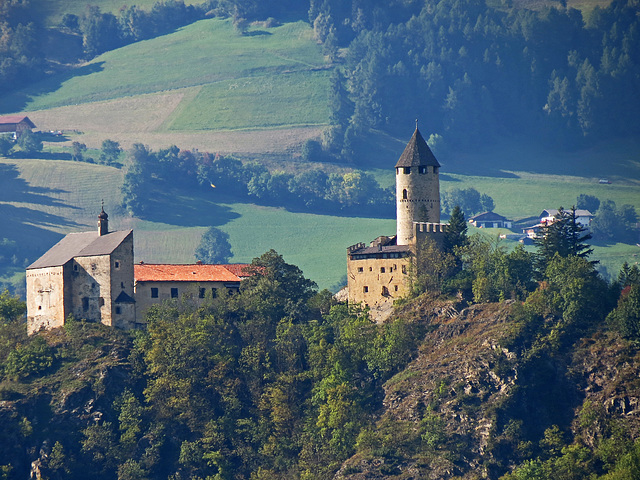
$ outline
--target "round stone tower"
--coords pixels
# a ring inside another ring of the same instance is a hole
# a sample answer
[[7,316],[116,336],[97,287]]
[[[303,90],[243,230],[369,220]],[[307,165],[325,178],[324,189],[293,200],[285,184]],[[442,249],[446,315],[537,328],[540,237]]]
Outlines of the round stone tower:
[[440,215],[439,171],[440,165],[416,126],[416,130],[396,164],[397,243],[399,245],[409,245],[414,243],[414,222],[423,222],[440,223]]

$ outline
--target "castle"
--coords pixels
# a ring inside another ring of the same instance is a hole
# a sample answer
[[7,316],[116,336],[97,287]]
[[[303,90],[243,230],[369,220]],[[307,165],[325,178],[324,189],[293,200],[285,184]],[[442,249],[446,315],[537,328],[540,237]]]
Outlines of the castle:
[[69,316],[124,329],[142,328],[145,324],[145,312],[152,306],[169,299],[183,298],[195,303],[200,303],[223,292],[230,294],[237,292],[241,281],[249,275],[246,264],[208,265],[199,263],[187,265],[147,264],[141,262],[134,266],[133,230],[109,232],[107,215],[103,208],[98,216],[98,231],[68,234],[41,257],[27,268],[27,328],[29,336],[41,330],[48,330],[63,326]]
[[367,246],[362,242],[347,248],[348,300],[350,304],[362,304],[370,309],[370,316],[379,321],[383,320],[391,311],[394,301],[407,295],[411,286],[412,276],[416,274],[413,260],[427,237],[431,238],[441,246],[447,225],[440,222],[439,163],[416,126],[416,130],[404,150],[395,167],[396,179],[396,236],[379,236]]

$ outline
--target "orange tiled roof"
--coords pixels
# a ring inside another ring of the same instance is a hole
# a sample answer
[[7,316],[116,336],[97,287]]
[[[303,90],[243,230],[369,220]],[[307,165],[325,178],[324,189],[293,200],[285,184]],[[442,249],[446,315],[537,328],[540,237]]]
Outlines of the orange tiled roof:
[[195,264],[136,264],[134,267],[134,277],[136,282],[155,281],[183,281],[200,282],[209,281],[232,282],[238,282],[242,279],[231,270],[229,265]]
[[247,277],[252,275],[247,269],[252,265],[250,264],[229,264],[227,265],[221,265],[235,275],[239,277]]

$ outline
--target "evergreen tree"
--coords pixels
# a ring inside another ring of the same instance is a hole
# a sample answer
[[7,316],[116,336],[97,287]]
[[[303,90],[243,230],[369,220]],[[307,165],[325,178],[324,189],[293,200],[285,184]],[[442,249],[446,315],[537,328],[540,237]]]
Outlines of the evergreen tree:
[[444,237],[443,250],[447,253],[455,253],[454,251],[455,247],[460,247],[465,245],[468,243],[467,234],[467,223],[464,214],[459,206],[457,204],[452,211],[447,229]]
[[561,207],[560,208],[552,221],[543,226],[540,233],[534,242],[538,248],[538,267],[541,272],[544,272],[547,266],[556,254],[562,257],[574,256],[583,258],[587,258],[593,251],[585,241],[591,239],[591,233],[584,233],[587,229],[577,222],[574,207],[568,212]]

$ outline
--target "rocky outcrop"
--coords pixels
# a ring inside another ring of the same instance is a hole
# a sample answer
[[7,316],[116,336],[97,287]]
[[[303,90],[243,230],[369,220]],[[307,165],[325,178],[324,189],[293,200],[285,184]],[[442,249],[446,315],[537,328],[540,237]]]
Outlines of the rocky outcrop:
[[[636,347],[623,341],[615,333],[595,333],[577,343],[572,350],[543,360],[551,374],[546,381],[557,384],[549,389],[565,407],[554,415],[545,413],[550,407],[534,404],[541,401],[530,381],[538,373],[514,353],[501,346],[501,340],[510,329],[510,303],[475,305],[461,310],[452,303],[417,302],[399,315],[418,315],[428,330],[417,356],[404,370],[386,382],[382,412],[377,423],[377,436],[369,448],[360,447],[357,454],[344,463],[336,475],[336,480],[359,480],[383,478],[421,479],[476,478],[497,478],[519,461],[516,449],[534,448],[538,440],[531,432],[541,432],[553,422],[566,424],[567,435],[596,437],[603,432],[584,432],[585,425],[576,419],[585,402],[603,410],[606,416],[621,419],[636,437],[640,426],[640,358]],[[521,420],[509,420],[506,412],[518,412]],[[533,429],[523,423],[540,421]],[[536,412],[529,419],[521,412]],[[587,428],[597,430],[598,424]]]

